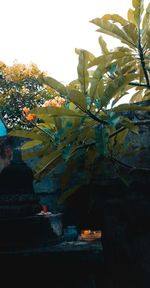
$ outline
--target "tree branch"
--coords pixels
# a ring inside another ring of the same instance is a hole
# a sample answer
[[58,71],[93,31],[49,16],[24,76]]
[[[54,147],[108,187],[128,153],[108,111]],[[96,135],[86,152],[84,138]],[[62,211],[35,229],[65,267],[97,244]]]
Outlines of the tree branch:
[[134,170],[143,171],[148,171],[146,172],[150,171],[150,168],[139,168],[135,166],[132,166],[121,161],[113,157],[110,159],[112,162],[116,162],[122,166],[124,166],[126,168]]
[[145,84],[140,83],[142,84],[134,82],[129,82],[128,86],[129,85],[134,86],[145,87],[149,89],[150,89],[150,85],[149,87]]
[[141,36],[139,31],[139,43],[138,48],[139,52],[140,60],[144,75],[146,80],[147,86],[147,88],[150,88],[149,78],[148,75],[147,71],[145,67],[144,55],[143,50],[141,43]]

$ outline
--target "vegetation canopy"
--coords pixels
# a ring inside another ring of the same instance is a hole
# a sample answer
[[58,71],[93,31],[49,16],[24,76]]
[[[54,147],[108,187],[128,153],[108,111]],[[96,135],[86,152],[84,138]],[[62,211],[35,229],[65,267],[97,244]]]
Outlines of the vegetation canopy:
[[[100,56],[96,57],[89,51],[82,49],[75,50],[78,56],[78,79],[74,80],[66,86],[51,77],[39,74],[38,78],[39,84],[53,89],[59,94],[51,101],[46,103],[41,107],[37,107],[31,110],[24,111],[24,118],[32,124],[32,131],[25,131],[13,130],[9,135],[31,138],[22,147],[23,156],[25,160],[32,157],[39,157],[34,169],[34,173],[35,179],[39,180],[46,175],[59,164],[63,163],[65,167],[64,173],[61,176],[62,195],[60,201],[63,201],[73,193],[83,184],[87,184],[92,181],[96,174],[107,174],[116,173],[128,184],[127,178],[122,170],[123,166],[129,170],[136,167],[131,167],[122,161],[126,156],[139,152],[141,148],[134,145],[132,141],[132,134],[139,134],[139,125],[148,124],[149,120],[136,120],[130,117],[132,112],[141,111],[145,116],[150,110],[150,106],[138,104],[147,101],[150,97],[150,7],[150,3],[144,10],[144,1],[136,0],[132,0],[132,9],[128,10],[127,20],[116,14],[106,14],[101,18],[97,18],[89,21],[98,27],[97,31],[100,33],[99,42],[101,50]],[[120,40],[121,46],[109,50],[106,43],[102,37],[103,33]],[[132,95],[129,103],[120,104],[120,100],[126,97],[129,92]],[[112,164],[108,170],[107,162]]]

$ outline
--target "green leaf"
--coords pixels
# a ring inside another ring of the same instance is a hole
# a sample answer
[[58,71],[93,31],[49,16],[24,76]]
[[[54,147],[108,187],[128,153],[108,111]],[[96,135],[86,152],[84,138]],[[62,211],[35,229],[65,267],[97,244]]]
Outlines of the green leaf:
[[90,22],[94,24],[95,24],[101,28],[96,31],[103,33],[104,33],[108,35],[112,36],[118,39],[122,42],[133,48],[135,48],[135,47],[134,43],[131,42],[129,38],[124,32],[124,31],[119,28],[118,27],[118,26],[109,22],[110,21],[103,20],[103,18],[96,18],[90,21]]
[[76,55],[77,54],[80,56],[81,51],[83,51],[87,54],[86,55],[88,61],[93,61],[95,57],[92,53],[84,49],[85,50],[81,49],[75,48]]
[[67,95],[67,91],[65,86],[60,82],[59,82],[53,78],[48,76],[49,77],[46,77],[42,76],[41,80],[43,84],[45,84],[56,90],[58,92],[63,95]]
[[42,143],[41,141],[37,140],[31,140],[33,141],[29,141],[23,144],[21,147],[22,150],[29,149],[30,149]]
[[44,172],[45,173],[47,172],[48,174],[53,167],[54,162],[58,161],[57,160],[61,158],[61,151],[57,150],[56,151],[50,152],[51,153],[45,155],[39,160],[34,168],[34,175],[36,179],[41,174]]
[[134,11],[131,9],[128,10],[128,13],[127,17],[128,15],[128,20],[132,23],[136,25],[136,22],[134,16]]
[[98,150],[99,155],[102,156],[106,156],[108,151],[107,150],[108,146],[107,148],[108,140],[108,135],[107,130],[103,127],[97,126],[95,129],[96,146],[96,147]]
[[137,26],[140,30],[140,27],[141,17],[144,10],[144,4],[143,6],[144,1],[142,0],[132,0],[132,4],[135,9],[133,12],[134,12],[134,18]]
[[26,160],[39,157],[43,156],[44,152],[46,155],[47,153],[48,152],[50,148],[50,144],[48,143],[47,143],[43,146],[44,145],[37,147],[39,148],[34,151],[30,151],[22,150],[22,146],[21,148],[22,154],[22,159],[25,160]]
[[[99,37],[99,42],[101,49],[102,53],[104,54],[108,54],[109,52],[108,47],[107,49],[107,45],[102,36]],[[93,58],[92,61],[94,60]]]
[[143,95],[142,97],[142,92],[141,91],[137,91],[137,92],[133,94],[130,100],[130,103],[138,102],[142,101]]
[[129,23],[129,24],[123,27],[123,29],[127,35],[130,39],[131,42],[135,44],[134,45],[138,48],[138,38],[139,40],[138,30],[135,24],[131,23]]
[[149,3],[146,9],[146,12],[143,18],[142,27],[142,43],[146,50],[147,47],[149,50],[150,44],[150,31],[149,33],[150,29],[149,27],[150,19],[150,3]]
[[107,20],[113,20],[111,21],[115,23],[116,22],[117,22],[121,24],[123,26],[128,25],[128,21],[119,15],[117,14],[106,14],[100,19]]
[[77,68],[78,74],[78,78],[81,85],[81,87],[83,95],[85,95],[88,88],[89,82],[89,76],[87,68],[88,68],[88,55],[86,51],[84,50],[80,50],[79,57],[79,63]]
[[114,128],[115,128],[118,123],[119,121],[120,123],[120,119],[121,117],[117,114],[113,112],[112,111],[109,115],[109,116],[108,120],[107,120],[110,126]]
[[114,60],[115,58],[118,62],[119,59],[124,59],[125,62],[127,62],[126,60],[127,58],[125,57],[130,57],[134,60],[133,56],[130,53],[129,55],[130,51],[131,50],[125,50],[127,49],[123,50],[122,49],[119,51],[111,52],[107,54],[99,56],[100,57],[96,57],[93,61],[88,64],[88,68],[90,68],[96,65],[102,65],[102,67],[107,67],[109,63],[110,66],[110,62]]
[[94,72],[91,83],[90,92],[89,92],[91,100],[93,100],[93,99],[102,97],[104,93],[104,82],[102,78],[104,74],[107,70],[106,66],[105,68],[105,63],[103,64],[102,62],[102,64],[98,66],[96,70]]
[[[57,116],[62,117],[81,117],[85,115],[80,111],[77,111],[69,109],[66,109],[62,107],[61,108],[47,107],[39,107],[31,110],[35,113],[36,113],[39,118],[40,118],[40,115],[46,113],[49,117],[53,117]],[[77,91],[77,94],[81,94],[76,90],[73,91]],[[70,94],[71,94],[70,90],[69,93]],[[68,96],[71,97],[71,95]]]
[[112,111],[119,113],[121,112],[130,111],[143,111],[150,112],[150,106],[141,106],[134,104],[120,104],[119,106],[112,108]]
[[42,143],[44,140],[44,135],[40,135],[31,131],[19,130],[14,130],[10,132],[9,133],[10,136],[20,137],[32,139],[41,141]]
[[[85,95],[81,92],[80,91],[71,89],[72,90],[68,90],[68,97],[70,100],[71,101],[78,107],[80,107],[84,109],[86,109],[86,99]],[[78,114],[78,112],[76,112],[72,111],[77,114]],[[79,113],[80,114],[81,116],[81,113]]]
[[111,99],[115,97],[118,93],[122,91],[122,89],[126,89],[125,88],[131,80],[132,80],[137,76],[135,75],[124,75],[126,76],[121,76],[117,77],[113,80],[109,82],[108,83],[104,92],[104,94],[102,98],[101,99],[101,107],[104,107],[108,105]]
[[120,125],[126,127],[127,128],[132,132],[136,134],[139,134],[139,127],[132,122],[129,118],[125,117],[122,116],[120,121]]

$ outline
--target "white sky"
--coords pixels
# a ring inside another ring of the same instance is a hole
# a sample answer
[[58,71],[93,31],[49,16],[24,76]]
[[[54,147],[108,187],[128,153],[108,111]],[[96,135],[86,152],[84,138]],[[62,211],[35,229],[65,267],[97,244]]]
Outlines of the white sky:
[[[41,70],[47,71],[49,75],[61,82],[68,83],[76,78],[76,73],[78,61],[78,57],[75,53],[75,48],[82,48],[88,50],[97,56],[100,54],[100,50],[98,42],[99,33],[95,31],[97,26],[88,22],[96,17],[100,17],[107,13],[116,13],[126,18],[127,10],[132,7],[132,0],[41,0],[0,0],[0,7],[1,11],[0,16],[0,25],[1,29],[0,36],[0,60],[5,62],[8,65],[12,65],[14,60],[20,63],[28,64],[32,62],[38,65]],[[114,43],[111,37],[107,37],[108,47],[111,48],[116,42]],[[146,5],[149,1],[145,0]]]

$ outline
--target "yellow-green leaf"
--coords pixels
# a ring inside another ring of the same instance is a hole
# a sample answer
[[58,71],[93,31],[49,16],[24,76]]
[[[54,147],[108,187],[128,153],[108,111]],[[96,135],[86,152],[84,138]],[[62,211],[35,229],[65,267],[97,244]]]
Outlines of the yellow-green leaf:
[[129,21],[134,24],[136,25],[136,22],[134,16],[134,12],[131,8],[130,10],[129,8],[127,16]]
[[107,20],[112,20],[113,22],[117,22],[121,24],[123,26],[127,25],[128,23],[128,21],[119,15],[117,14],[106,14],[100,19]]
[[[68,90],[68,98],[78,107],[82,107],[80,108],[86,109],[86,100],[85,95],[81,92],[80,91],[71,89],[72,90]],[[75,114],[79,114],[77,112],[71,111],[74,112]]]
[[136,25],[138,28],[139,30],[140,28],[141,17],[144,10],[144,4],[143,6],[144,1],[142,0],[132,0],[132,4],[135,9],[133,12],[134,13],[134,17],[136,24]]
[[22,150],[29,149],[30,149],[42,143],[41,141],[37,140],[31,140],[33,141],[28,141],[24,143],[21,147]]
[[89,82],[89,76],[87,68],[88,68],[88,55],[86,51],[84,50],[80,50],[79,57],[79,61],[77,69],[78,73],[78,78],[81,85],[81,88],[84,95],[85,95],[88,88]]
[[143,20],[142,25],[142,42],[144,47],[149,49],[150,45],[150,27],[149,29],[150,25],[150,3],[149,3],[146,10]]
[[138,102],[142,101],[143,95],[142,97],[142,92],[141,91],[137,91],[137,92],[133,94],[130,100],[130,103]]
[[85,50],[76,48],[75,49],[76,54],[80,55],[81,51],[85,51],[86,55],[88,61],[93,61],[95,57],[92,53],[84,49]]
[[46,172],[47,168],[49,173],[52,167],[53,168],[52,164],[57,160],[61,158],[61,151],[57,150],[56,151],[50,152],[50,153],[45,155],[39,160],[34,168],[35,178],[39,176],[37,175],[40,175],[43,171]]
[[130,55],[129,49],[128,51],[119,51],[111,52],[107,54],[103,55],[100,56],[95,58],[93,61],[88,64],[88,68],[90,68],[96,65],[100,65],[99,64],[103,66],[104,67],[105,67],[109,64],[110,66],[110,62],[115,59],[118,60],[124,58],[124,61],[126,61],[126,57],[132,57],[132,55]]
[[134,25],[136,24],[130,23],[129,24],[123,27],[123,29],[127,35],[130,39],[132,43],[134,43],[137,48],[138,48],[138,31],[136,26]]
[[58,92],[63,95],[67,95],[67,91],[65,86],[60,82],[59,82],[53,78],[48,76],[49,77],[44,77],[43,75],[42,80],[42,82],[47,85],[54,89]]
[[[56,116],[63,117],[61,116],[66,117],[82,117],[83,115],[83,113],[78,111],[68,109],[62,108],[64,107],[59,108],[49,107],[37,107],[39,108],[34,108],[32,111],[37,114],[40,119],[40,117],[41,114],[48,113],[46,114],[50,116],[48,117],[54,117]],[[74,95],[73,93],[74,96],[78,95],[79,92],[76,90],[72,90],[77,92],[78,92],[78,93]],[[71,93],[69,90],[68,94],[69,92],[69,98],[71,97]]]
[[102,66],[104,65],[99,65],[95,71],[93,75],[93,77],[91,82],[90,93],[89,92],[91,99],[95,99],[97,97],[99,98],[103,96],[104,92],[104,82],[102,78],[103,75],[106,71],[106,67]]
[[122,42],[133,48],[135,47],[134,43],[132,43],[130,39],[117,25],[113,24],[108,21],[104,20],[101,18],[97,18],[90,21],[90,22],[94,24],[95,24],[101,28],[96,31],[103,33],[104,33],[117,38],[118,39]]
[[[101,49],[102,53],[104,54],[108,54],[109,52],[108,47],[107,49],[107,45],[102,36],[99,37],[99,42]],[[92,62],[94,60],[93,58]]]
[[143,111],[150,112],[150,106],[142,106],[134,104],[120,104],[119,106],[112,108],[112,111],[119,113],[121,112],[130,111]]
[[125,90],[125,88],[131,80],[134,80],[136,76],[131,74],[132,75],[126,75],[124,76],[122,75],[109,82],[105,89],[103,97],[101,99],[101,107],[106,106],[108,105],[111,99],[118,95],[118,91],[119,92],[121,93],[124,88]]
[[44,135],[40,135],[37,133],[31,132],[33,131],[18,130],[12,130],[14,131],[10,131],[9,134],[11,136],[13,136],[27,138],[41,141],[42,143],[44,140]]

